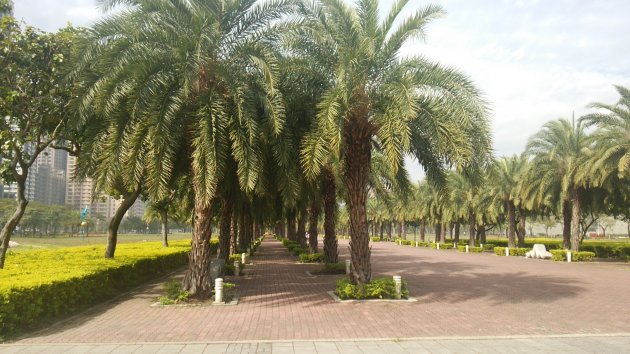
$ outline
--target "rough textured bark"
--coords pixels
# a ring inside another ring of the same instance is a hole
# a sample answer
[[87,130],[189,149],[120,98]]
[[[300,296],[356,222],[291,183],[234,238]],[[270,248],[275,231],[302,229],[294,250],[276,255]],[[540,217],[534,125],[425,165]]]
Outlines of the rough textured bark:
[[4,268],[6,258],[6,254],[9,247],[9,242],[12,234],[23,216],[29,201],[25,197],[26,175],[28,174],[24,173],[24,177],[17,180],[17,205],[16,209],[10,218],[3,227],[0,236],[0,269]]
[[123,200],[120,205],[117,209],[109,224],[108,229],[108,235],[107,244],[105,252],[105,258],[113,258],[114,256],[117,243],[117,235],[119,226],[125,214],[128,210],[134,203],[139,195],[141,191],[141,187],[138,185],[134,191],[125,195]]
[[424,242],[425,240],[426,224],[426,220],[424,219],[421,220],[420,229],[420,240]]
[[237,252],[238,244],[238,219],[237,214],[235,211],[232,216],[231,225],[231,246],[230,248],[231,254],[235,254]]
[[507,204],[508,220],[508,248],[516,248],[516,209],[513,201],[509,200],[505,203]]
[[438,243],[444,243],[442,240],[441,234],[442,230],[442,226],[441,223],[436,223],[435,226],[435,242]]
[[303,247],[307,247],[306,234],[306,223],[307,219],[305,210],[301,210],[299,213],[298,217],[297,234],[297,240],[299,244]]
[[336,212],[337,205],[336,198],[336,187],[333,173],[330,166],[326,166],[322,171],[322,188],[324,203],[324,247],[325,263],[334,263],[338,262],[338,243],[335,232]]
[[287,217],[287,237],[288,239],[293,241],[297,241],[297,234],[295,218],[295,212],[293,211],[289,211]]
[[182,286],[183,290],[188,291],[193,298],[204,300],[208,298],[211,290],[209,285],[211,257],[210,248],[210,243],[212,223],[212,207],[211,203],[202,203],[196,196],[193,214],[193,233],[192,237],[191,250],[189,254],[189,262],[188,269],[182,282]]
[[309,247],[311,253],[318,253],[318,224],[320,209],[319,203],[314,199],[313,199],[310,206],[309,221]]
[[571,234],[572,212],[572,206],[570,201],[566,200],[563,203],[563,249],[570,249],[571,245]]
[[470,209],[469,210],[468,220],[469,230],[469,244],[470,248],[475,246],[476,226],[475,214],[472,208]]
[[165,207],[164,209],[160,211],[161,220],[162,236],[162,241],[163,247],[168,247],[168,211]]
[[403,229],[402,222],[398,222],[397,229],[397,237],[400,239],[404,238],[403,237]]
[[219,229],[219,258],[227,262],[229,258],[230,252],[230,237],[231,233],[232,213],[233,200],[228,197],[223,200],[221,212],[220,216]]
[[582,214],[581,210],[580,193],[579,189],[571,189],[570,194],[572,205],[571,235],[571,249],[574,253],[579,251],[580,232],[580,221]]
[[245,212],[241,211],[238,218],[238,248],[237,253],[241,253],[240,251],[244,250],[246,247],[246,231],[245,216]]
[[454,225],[454,240],[452,240],[456,243],[458,243],[460,238],[460,223],[458,222],[457,221]]
[[382,220],[379,224],[379,235],[380,241],[383,241],[384,237],[384,231],[385,225],[383,221]]
[[351,278],[354,283],[368,283],[371,279],[371,251],[367,226],[367,219],[366,204],[368,193],[368,180],[370,172],[371,158],[371,145],[372,129],[367,120],[367,111],[365,112],[356,112],[357,115],[346,120],[344,132],[344,141],[347,147],[346,155],[344,157],[344,182],[346,186],[348,195],[348,206],[350,225],[350,251],[352,262],[352,269]]

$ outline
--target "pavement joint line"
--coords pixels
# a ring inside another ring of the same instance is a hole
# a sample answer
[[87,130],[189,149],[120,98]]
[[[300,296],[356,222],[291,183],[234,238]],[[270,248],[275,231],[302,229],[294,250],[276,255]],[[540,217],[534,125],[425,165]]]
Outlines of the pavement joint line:
[[431,341],[440,340],[446,341],[457,340],[486,341],[491,340],[532,339],[586,338],[601,338],[624,337],[630,337],[630,333],[576,333],[572,334],[532,335],[483,336],[441,336],[431,337],[381,338],[355,338],[319,339],[271,340],[249,340],[227,341],[199,341],[177,342],[78,342],[56,343],[8,343],[0,344],[0,348],[14,346],[62,346],[85,345],[173,345],[216,344],[247,344],[276,343],[302,343],[306,342],[310,343],[329,342],[389,342]]

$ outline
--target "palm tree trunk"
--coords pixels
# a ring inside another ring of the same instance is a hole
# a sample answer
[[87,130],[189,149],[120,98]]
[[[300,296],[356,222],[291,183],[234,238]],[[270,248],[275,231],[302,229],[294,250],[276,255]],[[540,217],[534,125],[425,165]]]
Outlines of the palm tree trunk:
[[297,235],[297,239],[299,243],[302,247],[307,247],[306,234],[306,210],[300,210],[298,217]]
[[[380,241],[383,241],[384,237],[384,230],[385,226],[384,221],[381,221],[379,224],[380,232]],[[628,224],[630,225],[630,223]],[[630,230],[630,226],[629,227]]]
[[387,237],[388,241],[391,241],[392,237],[392,222],[390,221],[388,221],[387,226]]
[[168,211],[166,207],[160,211],[161,218],[162,236],[162,241],[163,247],[168,247]]
[[308,238],[310,251],[312,253],[318,253],[318,223],[320,210],[319,203],[318,204],[314,197],[312,201],[311,200],[309,219],[309,240]]
[[17,204],[16,209],[9,220],[5,224],[2,229],[0,236],[0,269],[4,268],[5,261],[10,239],[14,231],[24,214],[29,201],[25,197],[25,193],[27,170],[22,172],[24,177],[16,178],[17,190],[16,196],[17,200]]
[[436,223],[435,226],[435,242],[438,243],[443,243],[441,235],[442,227],[441,223]]
[[104,257],[107,258],[113,258],[114,256],[117,243],[117,235],[119,226],[125,214],[128,210],[134,203],[139,195],[141,191],[141,187],[139,184],[134,191],[125,195],[123,200],[120,205],[117,209],[109,224],[108,230],[108,234],[107,245]]
[[371,279],[371,254],[367,224],[366,204],[368,195],[368,183],[371,161],[371,145],[372,129],[367,120],[367,114],[359,113],[358,115],[347,120],[344,132],[344,138],[347,148],[344,160],[345,167],[344,182],[347,188],[350,229],[350,249],[352,264],[352,270],[351,277],[354,283],[368,283]]
[[474,247],[475,245],[476,227],[476,221],[475,214],[472,208],[470,208],[469,211],[468,221],[469,225],[469,247]]
[[297,234],[295,218],[295,211],[293,210],[289,210],[287,216],[287,237],[288,239],[293,241],[297,241]]
[[421,220],[420,231],[420,240],[424,242],[425,242],[426,223],[426,220],[424,219]]
[[338,262],[338,243],[335,232],[336,212],[337,205],[336,198],[336,189],[334,177],[331,166],[325,166],[322,171],[322,188],[324,203],[324,247],[325,263],[334,263]]
[[207,299],[211,290],[209,285],[210,275],[211,254],[210,249],[210,242],[212,227],[212,202],[204,203],[195,194],[195,202],[193,214],[193,231],[191,249],[189,256],[189,267],[182,282],[182,288],[190,293],[191,297],[202,300]]
[[570,249],[571,243],[571,234],[572,212],[572,206],[571,201],[565,200],[563,203],[563,249]]
[[510,200],[507,201],[508,221],[508,248],[512,248],[516,247],[515,235],[516,227],[516,212],[514,203]]
[[571,200],[572,204],[572,210],[571,233],[571,249],[574,253],[579,251],[580,231],[581,207],[580,194],[579,189],[575,188],[570,191]]
[[402,234],[402,238],[406,240],[407,238],[407,233],[406,224],[404,220],[401,222]]
[[219,258],[224,260],[226,262],[228,261],[230,253],[230,237],[231,231],[232,213],[233,200],[229,196],[224,198],[220,218],[219,243]]
[[235,254],[237,252],[238,244],[238,215],[236,211],[233,211],[231,221],[231,245],[230,250],[231,254]]
[[402,222],[399,222],[397,226],[398,226],[397,229],[397,237],[400,239],[402,239]]
[[459,243],[460,233],[460,222],[456,222],[454,226],[454,240],[452,240],[456,243]]
[[521,247],[525,247],[525,242],[524,244],[525,239],[526,225],[526,220],[522,210],[522,208],[519,212],[520,215],[518,227],[518,247],[523,248]]

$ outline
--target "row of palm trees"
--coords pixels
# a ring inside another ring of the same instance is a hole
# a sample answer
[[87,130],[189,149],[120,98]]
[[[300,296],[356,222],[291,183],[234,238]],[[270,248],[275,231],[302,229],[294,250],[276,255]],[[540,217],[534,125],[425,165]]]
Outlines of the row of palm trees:
[[430,226],[435,233],[437,242],[444,242],[447,230],[458,242],[461,226],[468,226],[469,245],[474,246],[475,241],[485,243],[485,233],[492,229],[499,232],[506,231],[509,247],[523,247],[527,220],[557,220],[563,223],[563,244],[565,248],[577,251],[589,228],[599,216],[608,215],[630,222],[630,192],[628,178],[630,159],[630,89],[616,86],[620,99],[614,104],[595,103],[590,106],[596,111],[577,120],[559,119],[546,123],[541,130],[530,138],[523,154],[503,157],[491,162],[485,169],[473,176],[451,171],[444,186],[437,186],[426,181],[412,187],[412,192],[400,191],[383,195],[375,194],[368,202],[368,217],[374,234],[382,236],[384,231],[391,239],[392,223],[397,237],[404,236],[405,225],[419,228],[420,240],[425,241],[425,227]]
[[[427,23],[443,14],[440,7],[411,8],[407,0],[396,0],[382,20],[377,0],[364,0],[351,4],[337,0],[300,1],[294,0],[257,1],[253,0],[102,0],[102,7],[111,13],[87,30],[78,51],[79,59],[68,77],[76,89],[74,133],[67,136],[77,148],[79,176],[93,178],[98,188],[124,200],[117,216],[137,198],[148,198],[166,214],[169,202],[189,207],[193,230],[189,267],[182,286],[194,296],[204,297],[209,294],[210,237],[213,220],[218,220],[222,257],[235,249],[235,234],[244,245],[265,226],[274,226],[291,236],[304,234],[307,219],[313,234],[320,211],[324,211],[325,249],[330,261],[336,260],[335,215],[338,199],[347,206],[354,282],[363,283],[371,280],[370,254],[366,203],[371,192],[408,184],[402,156],[415,155],[434,182],[444,181],[450,169],[474,171],[490,156],[491,144],[488,129],[486,104],[471,81],[457,70],[434,63],[418,55],[401,58],[397,53],[410,39],[424,36]],[[112,218],[106,257],[114,257],[119,218]]]

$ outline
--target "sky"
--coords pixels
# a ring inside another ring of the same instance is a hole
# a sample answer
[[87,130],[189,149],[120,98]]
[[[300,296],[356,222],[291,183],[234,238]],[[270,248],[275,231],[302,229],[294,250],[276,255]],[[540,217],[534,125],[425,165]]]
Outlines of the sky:
[[[483,93],[491,108],[491,128],[496,156],[510,155],[522,152],[529,137],[538,131],[545,122],[562,117],[581,116],[589,111],[588,104],[594,102],[614,103],[619,99],[613,85],[630,86],[630,19],[630,0],[437,0],[430,3],[441,5],[447,14],[429,25],[424,41],[415,41],[404,48],[402,55],[418,54],[459,69],[470,77]],[[69,22],[76,26],[88,25],[100,16],[94,0],[14,0],[15,6],[14,16],[29,24],[47,31],[53,31]],[[407,163],[412,179],[417,180],[423,175],[420,166],[408,158]],[[411,0],[406,12],[426,6],[429,2]],[[389,9],[393,0],[379,1],[383,10]]]

